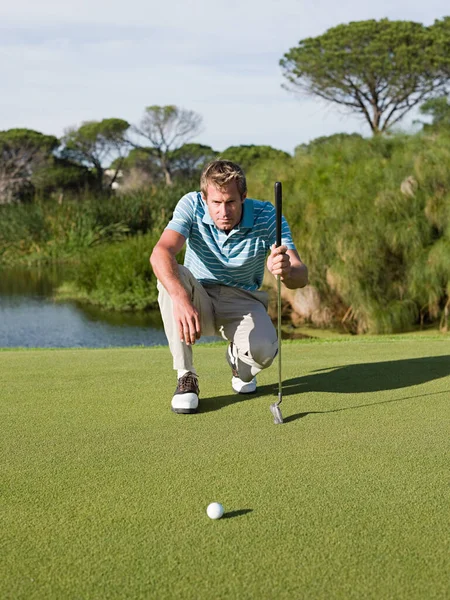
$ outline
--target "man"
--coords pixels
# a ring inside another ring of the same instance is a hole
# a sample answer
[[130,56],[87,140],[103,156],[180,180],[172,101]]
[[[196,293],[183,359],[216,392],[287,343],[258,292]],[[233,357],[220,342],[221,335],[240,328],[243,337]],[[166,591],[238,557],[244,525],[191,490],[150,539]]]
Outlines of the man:
[[[177,203],[173,216],[153,250],[150,261],[158,280],[159,302],[165,330],[178,379],[177,387],[171,404],[175,413],[192,413],[197,411],[199,394],[198,377],[193,362],[192,346],[201,335],[220,335],[229,341],[226,357],[232,371],[232,388],[237,393],[245,394],[256,391],[256,374],[269,366],[279,350],[276,331],[267,313],[268,297],[266,292],[258,291],[262,284],[266,259],[268,270],[275,276],[279,275],[286,286],[292,289],[305,286],[308,281],[308,273],[295,248],[287,222],[282,219],[282,246],[275,248],[276,232],[275,208],[272,204],[247,198],[246,177],[239,165],[227,160],[216,160],[209,164],[202,173],[200,183],[201,192],[190,192]],[[177,264],[175,257],[187,242],[184,266]]]

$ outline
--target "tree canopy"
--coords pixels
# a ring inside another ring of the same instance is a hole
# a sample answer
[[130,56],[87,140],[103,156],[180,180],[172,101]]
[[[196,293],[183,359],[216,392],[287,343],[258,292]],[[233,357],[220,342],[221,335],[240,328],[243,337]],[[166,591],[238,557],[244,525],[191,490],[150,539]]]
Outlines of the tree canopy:
[[443,128],[450,132],[450,104],[446,96],[440,96],[442,97],[433,98],[424,103],[420,108],[420,113],[432,117],[432,124],[424,123],[424,130],[435,130]]
[[[104,163],[114,157],[122,158],[129,147],[129,143],[126,137],[126,133],[130,126],[127,121],[116,118],[111,118],[100,121],[93,121],[85,122],[78,128],[69,128],[62,139],[63,147],[61,154],[63,158],[67,158],[80,164],[92,167],[95,171],[98,187],[102,188],[104,184]],[[116,166],[115,173],[108,183],[108,187],[113,184],[120,168],[120,160]]]
[[[154,105],[146,108],[142,119],[139,125],[133,128],[134,132],[143,137],[150,142],[151,148],[151,153],[157,156],[167,184],[171,185],[173,176],[171,169],[170,153],[178,149],[200,132],[202,127],[202,117],[193,111],[188,110],[172,105],[162,106]],[[135,144],[136,147],[143,147]]]
[[[217,156],[217,152],[209,146],[195,143],[187,143],[176,149],[167,153],[166,164],[170,172],[171,181],[183,182],[188,185],[199,179],[203,167]],[[140,187],[150,184],[159,184],[165,182],[165,174],[161,167],[161,162],[154,148],[150,147],[133,148],[121,163],[121,169],[124,173],[125,186]],[[119,158],[111,163],[111,169],[116,169]]]
[[177,177],[190,180],[195,179],[199,179],[201,172],[206,165],[208,163],[216,158],[218,154],[211,146],[194,143],[187,143],[171,152],[170,157],[172,171]]
[[74,163],[66,159],[62,159],[54,156],[53,159],[42,166],[34,170],[31,181],[36,191],[41,197],[53,194],[66,192],[78,194],[91,188],[95,188],[95,178],[92,172],[85,166]]
[[34,171],[51,158],[53,150],[60,144],[55,136],[49,136],[33,130],[22,128],[17,128],[0,132],[0,203],[8,202],[22,198],[26,190],[32,190],[31,179]]
[[290,49],[280,61],[284,76],[288,82],[287,89],[298,91],[332,102],[360,115],[366,120],[374,134],[386,131],[399,121],[415,106],[448,89],[450,81],[450,18],[446,17],[429,27],[410,21],[371,20],[339,25],[330,29],[318,37],[301,40],[298,46]]

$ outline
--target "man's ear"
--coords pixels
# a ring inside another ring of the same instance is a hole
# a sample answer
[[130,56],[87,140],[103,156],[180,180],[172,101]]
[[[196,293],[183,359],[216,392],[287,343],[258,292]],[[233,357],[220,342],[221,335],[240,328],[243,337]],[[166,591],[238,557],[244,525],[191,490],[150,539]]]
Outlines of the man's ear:
[[244,202],[247,197],[247,193],[245,192],[246,193],[242,194],[241,199],[242,203]]

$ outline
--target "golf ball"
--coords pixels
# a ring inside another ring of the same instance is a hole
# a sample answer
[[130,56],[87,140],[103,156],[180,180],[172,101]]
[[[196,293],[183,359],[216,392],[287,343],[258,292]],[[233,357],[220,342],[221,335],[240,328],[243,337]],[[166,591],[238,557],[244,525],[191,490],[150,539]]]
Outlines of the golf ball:
[[209,504],[206,510],[208,517],[212,519],[219,519],[223,516],[224,512],[224,508],[221,504],[217,502],[214,502]]

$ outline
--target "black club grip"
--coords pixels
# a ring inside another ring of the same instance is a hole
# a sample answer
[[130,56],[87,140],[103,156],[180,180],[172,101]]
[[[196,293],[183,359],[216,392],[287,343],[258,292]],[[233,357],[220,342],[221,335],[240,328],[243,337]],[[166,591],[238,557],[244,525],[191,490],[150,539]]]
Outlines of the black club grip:
[[281,230],[282,228],[282,186],[281,182],[275,182],[274,188],[275,196],[276,220],[276,245],[277,247],[281,246],[281,242],[282,234]]

